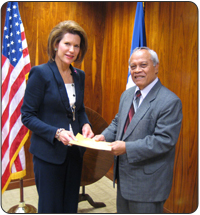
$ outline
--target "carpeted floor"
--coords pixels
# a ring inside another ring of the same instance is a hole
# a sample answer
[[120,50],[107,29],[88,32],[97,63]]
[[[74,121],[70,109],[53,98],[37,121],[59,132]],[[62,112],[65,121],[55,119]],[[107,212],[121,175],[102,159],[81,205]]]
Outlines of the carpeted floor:
[[[101,208],[94,208],[94,207],[90,205],[88,201],[85,201],[79,202],[78,209],[78,213],[116,213],[116,188],[113,188],[113,182],[105,176],[98,181],[92,184],[85,187],[85,193],[89,195],[93,200],[95,202],[102,202],[107,205],[106,206]],[[20,197],[20,193],[19,189],[15,189],[11,190],[5,191],[2,197],[1,201],[2,205],[1,209],[5,212],[6,212],[12,207],[19,204]],[[35,186],[24,187],[24,198],[25,204],[28,204],[34,206],[37,210],[38,195]],[[82,187],[79,192],[82,193]]]

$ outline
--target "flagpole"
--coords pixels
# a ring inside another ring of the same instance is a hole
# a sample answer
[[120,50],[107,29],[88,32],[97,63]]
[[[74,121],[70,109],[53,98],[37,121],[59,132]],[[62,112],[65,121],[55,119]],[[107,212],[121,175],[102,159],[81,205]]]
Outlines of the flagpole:
[[6,212],[11,213],[37,213],[37,209],[33,206],[28,204],[25,204],[24,199],[23,183],[23,178],[21,178],[20,181],[20,200],[19,204],[12,207]]
[[[20,203],[24,203],[24,198],[23,185],[23,178],[21,178],[20,181]],[[26,204],[22,204],[22,207],[26,206],[24,205]]]
[[143,2],[143,6],[144,18],[145,16],[145,2]]

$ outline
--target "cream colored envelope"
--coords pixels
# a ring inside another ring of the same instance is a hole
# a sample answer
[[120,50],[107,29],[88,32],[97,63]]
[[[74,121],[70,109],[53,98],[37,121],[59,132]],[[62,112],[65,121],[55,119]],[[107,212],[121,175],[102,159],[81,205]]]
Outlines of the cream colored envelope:
[[94,149],[101,150],[111,151],[111,147],[108,142],[100,141],[96,141],[92,139],[88,138],[84,138],[79,132],[76,136],[76,139],[79,141],[73,141],[75,140],[70,141],[70,144],[75,145],[81,146],[83,147],[90,148]]

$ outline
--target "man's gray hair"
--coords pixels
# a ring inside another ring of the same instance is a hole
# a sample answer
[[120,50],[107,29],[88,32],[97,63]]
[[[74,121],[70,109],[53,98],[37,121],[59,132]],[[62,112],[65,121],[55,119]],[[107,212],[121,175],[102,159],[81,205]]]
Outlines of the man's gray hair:
[[145,47],[138,47],[134,49],[129,59],[129,66],[130,64],[130,60],[133,53],[139,50],[143,50],[143,49],[148,51],[149,52],[151,56],[151,60],[153,61],[153,66],[156,66],[159,62],[159,60],[156,52],[155,51],[150,49],[151,48]]

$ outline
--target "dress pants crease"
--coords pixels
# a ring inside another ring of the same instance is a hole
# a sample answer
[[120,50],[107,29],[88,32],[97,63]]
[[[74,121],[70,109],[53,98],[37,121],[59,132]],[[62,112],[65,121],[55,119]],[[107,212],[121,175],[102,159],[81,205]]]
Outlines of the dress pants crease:
[[65,161],[63,164],[59,165],[46,162],[40,159],[35,156],[33,156],[34,169],[35,179],[37,190],[39,195],[38,206],[38,213],[77,213],[78,200],[79,194],[79,190],[81,177],[82,161],[82,157],[78,156],[72,149],[70,149]]

